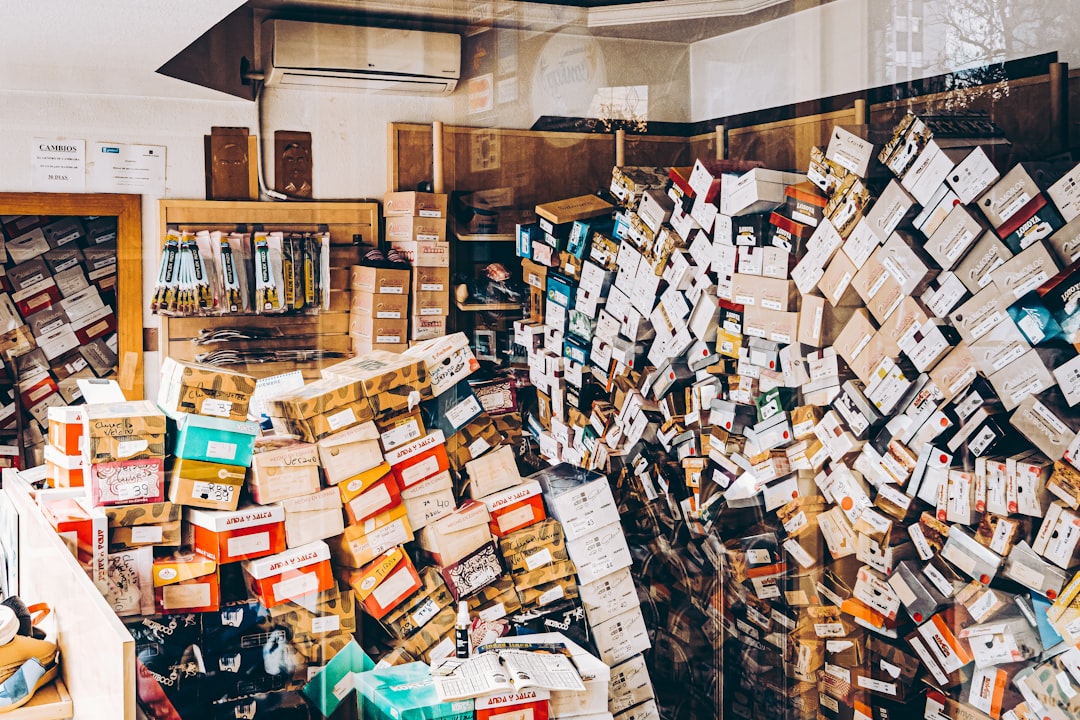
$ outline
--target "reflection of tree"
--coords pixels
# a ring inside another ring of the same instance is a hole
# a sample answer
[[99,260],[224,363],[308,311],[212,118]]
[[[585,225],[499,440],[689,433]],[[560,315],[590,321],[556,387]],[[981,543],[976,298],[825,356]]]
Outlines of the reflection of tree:
[[1003,65],[1007,61],[1062,47],[1070,27],[1071,3],[1054,0],[944,0],[937,2],[927,2],[925,21],[928,32],[932,27],[943,39],[935,58],[928,58],[931,66],[948,73],[949,98],[946,109],[960,109],[968,107],[974,99],[989,95],[994,101],[1008,95],[1009,88]]

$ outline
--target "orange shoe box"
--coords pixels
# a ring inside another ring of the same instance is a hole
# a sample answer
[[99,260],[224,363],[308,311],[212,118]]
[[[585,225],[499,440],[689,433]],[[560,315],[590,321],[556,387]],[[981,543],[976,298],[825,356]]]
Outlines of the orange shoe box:
[[356,525],[371,517],[400,505],[402,501],[396,478],[392,474],[388,474],[364,491],[353,497],[345,504],[349,524]]
[[175,553],[175,554],[153,560],[153,577],[156,612],[162,614],[218,611],[220,604],[220,583],[216,563],[195,553]]
[[250,592],[268,609],[289,601],[331,589],[334,585],[334,576],[331,568],[329,547],[325,542],[320,540],[273,555],[243,562],[243,568]]
[[388,551],[360,570],[349,574],[349,582],[367,613],[377,620],[382,618],[422,586],[419,575],[408,556],[399,546]]
[[195,551],[220,564],[249,560],[283,552],[286,548],[284,528],[284,510],[281,506],[243,507],[235,511],[215,511],[187,508],[187,520],[193,526]]
[[540,485],[536,480],[492,494],[481,499],[488,509],[491,517],[490,528],[493,536],[500,537],[545,519],[546,515]]
[[84,462],[81,454],[71,455],[64,454],[51,445],[46,445],[44,449],[45,476],[53,487],[84,487]]
[[58,453],[68,456],[76,456],[81,454],[83,441],[83,423],[85,419],[85,406],[62,406],[48,408],[47,412],[48,424],[48,442]]

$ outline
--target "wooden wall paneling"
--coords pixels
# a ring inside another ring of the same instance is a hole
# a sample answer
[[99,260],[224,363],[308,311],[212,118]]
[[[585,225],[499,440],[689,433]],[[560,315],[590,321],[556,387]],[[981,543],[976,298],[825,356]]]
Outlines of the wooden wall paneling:
[[143,370],[143,330],[142,263],[143,253],[141,207],[141,196],[124,194],[39,193],[0,193],[0,215],[105,216],[115,216],[117,220],[117,289],[118,377],[125,394],[132,399],[142,399],[144,391]]
[[691,138],[672,136],[628,135],[626,145],[626,165],[631,166],[660,166],[665,167],[693,165],[696,156],[692,150]]
[[13,469],[4,469],[2,492],[7,493],[19,516],[19,539],[20,595],[30,602],[45,602],[51,606],[57,629],[57,639],[61,654],[61,673],[73,699],[75,716],[81,720],[134,720],[136,715],[135,698],[135,643],[129,632],[60,538],[42,515],[30,494],[30,486]]
[[[609,186],[611,169],[615,163],[615,139],[613,134],[560,132],[443,126],[445,187],[449,192],[510,188],[513,206],[521,212],[503,219],[504,223],[525,218],[536,204],[563,197],[592,193]],[[431,163],[431,127],[424,125],[391,123],[388,146],[397,153],[388,164],[398,172],[389,185],[397,189],[410,189],[425,178],[424,171]],[[625,156],[627,165],[690,165],[694,160],[685,137],[626,135]]]
[[[213,229],[226,230],[237,228],[247,232],[257,224],[269,230],[296,231],[317,231],[323,227],[330,233],[331,285],[330,310],[318,315],[257,315],[160,318],[160,342],[164,355],[182,360],[195,360],[197,355],[219,349],[245,350],[314,348],[350,355],[348,267],[359,262],[362,247],[354,242],[358,237],[364,245],[376,245],[379,239],[378,204],[373,202],[332,202],[276,203],[233,201],[162,200],[160,209],[162,237],[170,225],[185,230]],[[228,327],[281,328],[285,336],[261,341],[234,341],[209,345],[196,345],[199,330]],[[340,361],[340,357],[299,363],[277,362],[230,365],[231,369],[261,377],[300,369],[306,380],[317,379],[321,368]],[[419,126],[427,129],[427,141],[431,140],[430,126]]]
[[704,135],[693,136],[688,139],[688,154],[689,162],[685,164],[691,164],[698,158],[716,158],[716,138],[715,133],[702,134]]
[[[1008,81],[1008,83],[978,86],[872,105],[870,112],[871,121],[876,127],[890,128],[906,113],[946,115],[985,112],[1013,143],[1012,157],[1004,160],[1010,162],[1042,158],[1052,151],[1052,126],[1054,121],[1049,114],[1049,75],[1043,75]],[[1070,96],[1080,92],[1080,88],[1070,88]]]
[[728,129],[728,156],[732,158],[763,161],[770,168],[804,171],[808,168],[811,147],[827,145],[833,125],[854,124],[854,109],[810,115],[769,123]]

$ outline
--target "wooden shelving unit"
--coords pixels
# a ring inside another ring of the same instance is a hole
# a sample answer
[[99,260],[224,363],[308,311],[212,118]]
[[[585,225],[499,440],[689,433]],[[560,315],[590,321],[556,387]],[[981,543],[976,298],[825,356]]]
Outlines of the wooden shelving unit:
[[467,303],[455,302],[456,306],[459,311],[466,312],[488,312],[511,311],[520,311],[523,306],[519,303]]
[[[379,239],[378,204],[373,202],[292,202],[288,203],[229,201],[161,200],[161,238],[170,226],[182,230],[251,230],[258,227],[268,230],[304,232],[329,231],[331,244],[331,305],[329,311],[313,315],[263,315],[251,314],[197,317],[160,317],[161,348],[163,355],[182,360],[194,360],[197,354],[217,350],[293,350],[316,349],[350,356],[352,352],[349,334],[348,267],[359,262],[362,246],[377,246]],[[317,378],[322,367],[340,361],[340,356],[301,362],[271,362],[228,365],[224,367],[261,378],[299,369],[308,380]],[[260,340],[238,340],[202,345],[194,343],[201,329],[233,328],[281,329],[280,335]]]

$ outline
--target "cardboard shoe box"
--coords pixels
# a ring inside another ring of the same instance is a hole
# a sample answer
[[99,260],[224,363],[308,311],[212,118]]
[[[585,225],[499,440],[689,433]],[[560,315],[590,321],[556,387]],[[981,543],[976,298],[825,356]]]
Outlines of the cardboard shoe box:
[[295,548],[319,540],[323,540],[342,534],[345,528],[340,494],[336,488],[331,487],[314,493],[285,499],[281,503],[285,516],[285,538],[287,548]]
[[237,508],[246,476],[246,469],[242,467],[201,461],[176,458],[167,472],[169,501],[177,505],[182,506],[222,511],[233,511]]
[[351,317],[361,316],[381,320],[403,320],[409,318],[409,295],[380,294],[357,290],[352,292],[350,308]]
[[379,554],[413,539],[413,532],[408,520],[404,506],[399,506],[367,520],[363,524],[346,526],[343,533],[328,540],[335,564],[350,568],[361,568],[376,558]]
[[497,492],[481,499],[488,508],[491,518],[491,533],[497,537],[502,537],[545,519],[543,500],[539,483],[532,481]]
[[518,472],[516,461],[512,446],[504,445],[466,463],[466,470],[469,477],[471,498],[478,499],[520,484],[522,480]]
[[276,554],[243,562],[243,570],[248,582],[249,591],[267,608],[275,607],[289,601],[296,601],[308,596],[331,589],[334,585],[334,578],[331,569],[329,548],[325,542],[319,540]]
[[457,502],[453,492],[453,481],[449,472],[442,472],[402,491],[401,496],[410,523],[416,531],[421,529],[454,511]]
[[320,486],[319,453],[317,445],[308,443],[298,443],[282,447],[256,452],[252,457],[249,488],[253,501],[258,504],[265,505],[318,492]]
[[540,483],[550,516],[562,523],[567,540],[586,536],[591,530],[619,521],[619,515],[607,478],[603,475],[562,463],[529,476],[529,480],[535,480]]
[[377,620],[385,616],[422,586],[421,580],[412,562],[401,548],[393,548],[359,571],[350,574],[349,581],[356,593],[356,597],[367,613]]
[[323,377],[356,384],[369,401],[376,415],[382,415],[409,409],[416,402],[409,400],[419,394],[419,401],[433,396],[426,367],[422,360],[409,356],[384,352],[374,352],[361,357],[344,361],[322,371]]
[[387,216],[385,226],[385,240],[392,243],[399,241],[420,241],[435,242],[446,241],[447,221],[445,217],[435,218],[416,216]]
[[448,218],[448,196],[443,193],[430,193],[414,191],[398,191],[385,193],[383,197],[383,214],[388,217],[411,216],[431,218]]
[[177,553],[154,560],[152,568],[156,611],[163,614],[206,612],[218,611],[220,603],[220,583],[217,564],[197,554],[191,553]]
[[321,466],[328,485],[336,485],[367,472],[382,465],[384,461],[377,428],[373,422],[365,422],[342,431],[334,433],[318,441],[317,445]]
[[177,413],[192,413],[240,421],[246,420],[250,398],[255,388],[255,380],[251,376],[208,365],[179,361],[166,357],[162,364],[158,405],[162,408]]
[[584,536],[567,541],[567,552],[577,568],[578,581],[583,584],[592,582],[631,565],[632,559],[621,523],[613,523],[595,530]]
[[379,268],[363,266],[351,266],[350,271],[350,289],[354,292],[395,295],[407,297],[410,289],[411,273],[408,268]]
[[284,522],[284,510],[279,506],[241,508],[233,512],[190,509],[186,511],[186,519],[193,528],[193,546],[195,551],[221,564],[253,559],[285,551]]
[[444,567],[455,563],[492,540],[489,528],[490,516],[485,504],[475,501],[466,501],[458,509],[424,528],[419,535],[419,545],[430,553],[439,565]]
[[172,451],[178,458],[245,467],[250,466],[255,440],[260,431],[257,423],[197,415],[184,415],[179,418],[175,446]]

